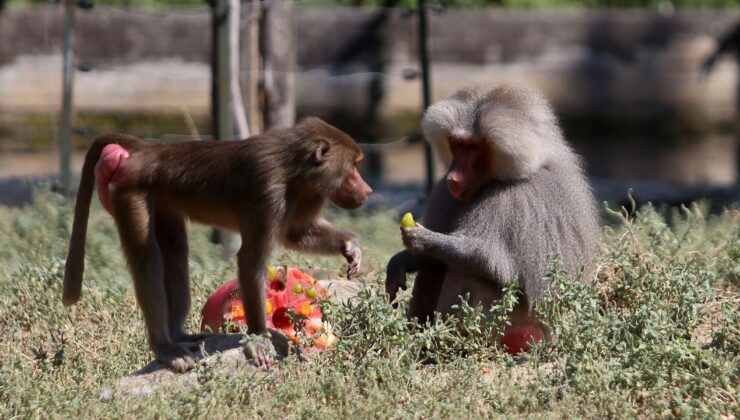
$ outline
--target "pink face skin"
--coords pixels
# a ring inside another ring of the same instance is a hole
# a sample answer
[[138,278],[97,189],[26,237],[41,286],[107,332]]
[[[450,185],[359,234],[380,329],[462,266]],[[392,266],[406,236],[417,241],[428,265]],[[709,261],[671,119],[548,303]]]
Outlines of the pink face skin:
[[110,189],[122,183],[126,180],[127,176],[125,169],[121,167],[122,162],[130,156],[129,152],[117,144],[108,144],[103,149],[95,168],[95,178],[98,185],[99,197],[104,208],[110,213],[112,213],[109,194]]
[[356,167],[353,167],[351,173],[344,179],[342,184],[338,191],[330,198],[333,203],[342,208],[350,210],[358,208],[364,204],[372,190],[370,186],[363,180]]
[[468,201],[476,196],[478,190],[482,182],[485,181],[490,169],[491,164],[490,160],[491,154],[488,146],[484,139],[473,138],[463,139],[453,139],[449,139],[449,146],[453,156],[453,160],[450,166],[447,177],[447,183],[450,194],[455,198],[461,201]]

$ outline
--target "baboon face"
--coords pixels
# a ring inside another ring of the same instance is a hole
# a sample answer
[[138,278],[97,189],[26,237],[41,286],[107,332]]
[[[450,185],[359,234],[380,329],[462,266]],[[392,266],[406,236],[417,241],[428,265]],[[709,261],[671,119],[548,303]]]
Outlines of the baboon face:
[[310,162],[313,167],[307,171],[312,179],[313,188],[336,205],[344,209],[356,209],[364,204],[372,190],[368,184],[364,181],[357,168],[357,164],[363,159],[362,151],[353,139],[342,131],[316,118],[309,118],[300,123],[313,134],[310,152]]
[[452,157],[452,161],[447,176],[447,183],[450,194],[455,198],[462,201],[468,201],[475,197],[481,186],[487,181],[493,159],[490,148],[485,140],[480,138],[450,138],[448,142]]
[[330,196],[330,200],[336,205],[344,209],[356,209],[363,205],[372,191],[368,184],[364,181],[355,165],[353,165],[344,178],[338,189]]

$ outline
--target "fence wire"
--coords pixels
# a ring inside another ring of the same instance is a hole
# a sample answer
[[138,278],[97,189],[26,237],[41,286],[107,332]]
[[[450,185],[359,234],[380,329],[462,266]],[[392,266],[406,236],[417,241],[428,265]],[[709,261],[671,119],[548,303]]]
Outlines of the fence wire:
[[[114,96],[117,89],[124,93],[129,92],[136,85],[142,85],[152,81],[160,81],[164,91],[176,90],[172,98],[175,103],[191,96],[191,87],[210,83],[211,77],[208,62],[186,63],[181,70],[168,66],[163,70],[155,65],[121,64],[117,58],[103,59],[78,55],[77,67],[85,76],[77,76],[75,86],[76,90],[84,90],[87,76],[101,75],[107,72],[117,72],[126,77],[113,89],[109,89]],[[368,84],[381,80],[387,84],[411,81],[418,78],[418,71],[414,68],[381,71],[361,70],[363,66],[370,68],[370,64],[354,58],[347,66],[328,62],[326,66],[301,69],[292,72],[276,71],[258,71],[259,76],[263,81],[266,75],[274,76],[292,75],[300,91],[302,83],[323,83],[327,89],[334,88],[341,89],[349,85],[367,95]],[[209,7],[171,8],[164,10],[153,10],[106,5],[96,7],[90,11],[77,11],[78,15],[86,14],[123,15],[156,20],[200,16],[210,19],[211,11]],[[405,132],[378,139],[363,138],[359,140],[366,151],[378,151],[386,145],[391,150],[419,140],[418,134]],[[43,54],[54,55],[59,53],[57,40],[52,39],[52,29],[56,15],[53,4],[44,8],[41,27],[43,34]],[[341,10],[356,13],[369,20],[380,11],[389,10],[397,13],[401,16],[409,16],[410,10],[407,6],[384,7],[355,7],[338,5],[330,7],[321,7],[314,10]],[[52,129],[50,134],[57,143],[57,125],[59,105],[50,88],[48,95],[47,112]],[[179,106],[185,120],[185,131],[178,133],[162,133],[162,135],[177,136],[200,135],[193,132],[194,119],[185,106]],[[343,107],[343,111],[352,111],[360,119],[365,110],[356,105],[354,109]],[[245,80],[252,74],[244,64],[239,76]],[[292,0],[261,0],[264,6]],[[130,109],[112,110],[123,115],[137,112]],[[87,58],[92,58],[95,63],[91,65],[83,62]],[[301,39],[297,36],[296,47],[301,49]],[[249,10],[243,10],[243,25]],[[293,21],[293,31],[298,32],[297,24]],[[157,62],[152,59],[140,61]],[[252,2],[242,1],[245,5]],[[356,71],[347,71],[348,67]],[[55,69],[50,72],[55,75]]]
[[[80,21],[100,18],[104,22],[128,22],[127,16],[138,25],[168,25],[167,20],[195,18],[200,28],[210,28],[211,11],[209,7],[157,10],[127,8],[120,6],[97,6],[91,10],[77,10],[78,26],[74,100],[73,139],[78,148],[73,157],[75,171],[79,170],[80,147],[97,135],[109,131],[120,131],[159,141],[181,141],[211,137],[210,110],[211,71],[207,52],[198,59],[186,59],[168,54],[158,57],[135,51],[136,45],[127,50],[116,48],[122,38],[136,44],[135,31],[112,27],[99,39],[85,38],[97,33],[94,25],[80,25]],[[342,128],[354,137],[368,157],[368,165],[376,170],[387,165],[378,162],[378,157],[401,153],[407,161],[410,156],[414,162],[399,163],[399,157],[390,165],[418,172],[410,177],[421,183],[423,172],[419,130],[421,111],[421,90],[416,62],[384,68],[361,54],[343,61],[326,53],[323,59],[292,71],[258,71],[260,78],[288,76],[294,77],[301,115],[315,114]],[[14,65],[30,58],[31,71],[38,73],[33,86],[40,92],[31,108],[11,107],[0,118],[6,121],[21,121],[20,128],[2,136],[17,144],[49,144],[42,149],[53,169],[58,164],[60,114],[59,79],[61,75],[60,5],[38,6],[36,35],[42,44]],[[403,116],[387,114],[382,101],[372,109],[369,103],[378,83],[386,86],[384,94],[388,96],[387,87],[405,84],[415,94],[417,106],[394,112]],[[320,13],[327,10],[340,10],[345,16],[349,14],[362,26],[383,10],[407,17],[411,11],[406,7],[338,7],[314,9]],[[145,96],[168,106],[156,110],[146,104],[140,109],[122,99]],[[349,36],[330,39],[338,55],[352,40]],[[296,48],[301,50],[303,38],[295,19],[290,24],[296,36]],[[240,78],[244,81],[252,75],[243,58]],[[40,124],[37,117],[24,120],[23,113],[43,115],[46,122]],[[414,31],[410,31],[406,43],[416,43]],[[289,0],[263,0],[264,6]],[[242,26],[245,31],[248,10],[244,11]],[[102,54],[98,53],[101,47],[89,48],[92,42],[103,46]],[[380,170],[377,180],[385,178],[384,168]],[[4,94],[21,97],[11,89]],[[175,25],[181,29],[187,25],[179,22]],[[411,154],[403,150],[413,146]],[[204,51],[203,42],[196,47]],[[210,38],[210,31],[201,35]]]

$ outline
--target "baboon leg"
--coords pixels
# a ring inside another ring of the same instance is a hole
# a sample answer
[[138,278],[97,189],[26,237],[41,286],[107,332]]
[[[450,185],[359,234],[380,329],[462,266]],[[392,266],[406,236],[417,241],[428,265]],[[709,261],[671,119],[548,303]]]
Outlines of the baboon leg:
[[237,261],[241,296],[244,303],[248,334],[252,335],[252,340],[246,344],[243,350],[248,359],[256,366],[270,367],[273,362],[274,347],[270,341],[265,316],[265,291],[266,267],[272,247],[268,227],[256,225],[249,227],[242,227],[242,245],[237,254]]
[[[263,334],[267,332],[265,317],[265,290],[266,266],[269,260],[271,248],[267,234],[262,232],[242,234],[242,245],[237,254],[237,261],[241,296],[244,303],[248,334]],[[255,231],[260,230],[255,227]]]
[[187,371],[195,366],[194,355],[185,347],[173,342],[169,331],[167,294],[164,283],[164,271],[161,251],[156,239],[153,203],[146,193],[134,190],[114,191],[111,195],[113,213],[118,229],[122,244],[134,282],[136,298],[143,313],[150,346],[156,357],[176,371],[181,372]]
[[421,323],[425,323],[433,319],[433,315],[438,303],[444,278],[447,271],[443,268],[439,268],[434,271],[423,269],[419,270],[417,274],[412,292],[412,296],[410,300],[408,313],[409,317],[415,318]]
[[189,344],[194,347],[198,345],[197,341],[203,338],[204,334],[185,334],[185,324],[191,304],[188,263],[188,248],[186,227],[184,218],[175,213],[157,209],[155,223],[156,238],[162,254],[164,283],[167,298],[168,320],[168,326],[171,339],[175,342],[194,342]]

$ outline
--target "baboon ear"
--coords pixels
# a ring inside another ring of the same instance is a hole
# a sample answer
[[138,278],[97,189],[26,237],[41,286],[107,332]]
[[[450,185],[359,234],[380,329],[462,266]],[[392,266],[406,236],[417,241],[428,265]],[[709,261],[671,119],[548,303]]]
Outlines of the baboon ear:
[[313,155],[314,161],[317,163],[322,163],[325,159],[330,147],[329,143],[325,140],[319,140],[316,144]]

